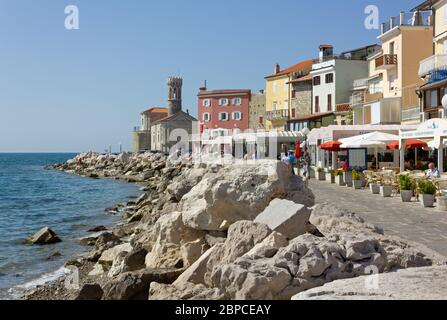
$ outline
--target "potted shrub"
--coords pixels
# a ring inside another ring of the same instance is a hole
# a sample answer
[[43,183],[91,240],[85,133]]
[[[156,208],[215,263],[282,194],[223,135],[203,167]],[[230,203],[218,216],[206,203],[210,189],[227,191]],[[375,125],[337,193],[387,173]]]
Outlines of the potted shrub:
[[382,197],[391,197],[393,189],[393,186],[386,185],[382,185],[381,187],[380,185],[380,193]]
[[316,171],[317,177],[318,180],[321,181],[325,181],[325,173],[321,167],[317,167]]
[[352,182],[354,189],[361,189],[363,185],[363,175],[355,170],[353,170],[351,174],[352,176]]
[[435,184],[432,181],[428,180],[422,179],[418,181],[418,189],[421,196],[420,198],[421,204],[425,207],[433,207],[434,205],[435,195],[437,191]]
[[336,170],[334,171],[335,183],[340,186],[344,186],[345,185],[344,178],[344,172],[341,170]]
[[326,172],[326,181],[332,184],[335,183],[335,179],[334,170],[328,170],[330,171]]
[[370,183],[370,189],[373,195],[374,194],[380,194],[380,185],[376,183]]
[[344,173],[344,181],[346,186],[351,187],[352,187],[352,172],[346,171]]
[[411,202],[412,196],[413,198],[414,188],[414,183],[410,176],[406,175],[400,175],[399,178],[400,191],[402,202]]

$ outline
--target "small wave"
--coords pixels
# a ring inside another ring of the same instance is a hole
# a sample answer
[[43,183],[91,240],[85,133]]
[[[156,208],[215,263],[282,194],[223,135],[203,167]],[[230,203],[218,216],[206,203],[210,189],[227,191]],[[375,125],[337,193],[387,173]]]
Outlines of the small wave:
[[71,272],[70,270],[64,267],[60,267],[60,268],[52,272],[44,274],[36,279],[30,281],[24,284],[16,286],[12,289],[16,288],[18,289],[27,290],[32,289],[55,281],[66,275],[70,274]]

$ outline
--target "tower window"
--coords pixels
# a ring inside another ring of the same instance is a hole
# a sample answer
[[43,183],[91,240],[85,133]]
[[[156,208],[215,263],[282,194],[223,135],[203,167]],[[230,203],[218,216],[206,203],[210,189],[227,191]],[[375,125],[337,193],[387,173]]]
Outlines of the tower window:
[[228,99],[226,98],[223,98],[219,99],[219,105],[222,106],[227,106],[228,104]]

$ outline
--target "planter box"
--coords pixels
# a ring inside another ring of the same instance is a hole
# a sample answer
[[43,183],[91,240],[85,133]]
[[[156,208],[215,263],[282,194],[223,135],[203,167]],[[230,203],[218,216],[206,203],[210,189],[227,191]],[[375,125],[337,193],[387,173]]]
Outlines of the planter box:
[[346,185],[345,184],[343,175],[339,175],[335,177],[335,181],[337,185],[342,186]]
[[435,196],[433,195],[424,194],[420,195],[420,201],[423,207],[433,207],[434,205]]
[[351,187],[352,187],[352,176],[351,172],[345,172],[344,175],[344,181],[346,186]]
[[361,180],[352,180],[352,182],[354,189],[359,190],[357,189],[362,189],[363,183],[363,181]]
[[401,196],[402,202],[411,202],[413,195],[413,191],[411,190],[401,190],[400,194]]
[[380,185],[376,184],[370,184],[370,189],[373,195],[374,194],[380,194]]
[[321,172],[316,172],[317,180],[319,181],[323,181],[327,180],[325,178],[325,172],[323,171]]
[[326,181],[332,184],[336,183],[335,182],[335,176],[331,173],[327,173],[325,174],[326,176]]
[[436,198],[437,206],[437,210],[440,211],[447,211],[447,197],[445,196],[440,196]]
[[393,187],[391,186],[380,186],[380,193],[382,197],[391,197],[393,189]]

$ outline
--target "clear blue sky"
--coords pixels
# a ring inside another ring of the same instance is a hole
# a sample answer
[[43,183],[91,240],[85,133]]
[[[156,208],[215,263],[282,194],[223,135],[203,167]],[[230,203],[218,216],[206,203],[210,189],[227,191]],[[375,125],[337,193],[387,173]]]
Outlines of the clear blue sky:
[[[130,150],[131,129],[139,123],[139,113],[150,106],[164,106],[166,98],[166,78],[171,75],[181,75],[184,79],[184,108],[197,115],[196,96],[199,87],[206,78],[209,88],[245,88],[256,90],[265,88],[264,76],[271,74],[276,61],[285,67],[304,59],[315,57],[320,43],[332,43],[339,52],[376,42],[377,31],[364,29],[364,8],[372,3],[380,7],[380,21],[385,20],[403,10],[408,11],[422,0],[320,0],[316,1],[282,0],[169,0],[0,0],[0,152],[52,152],[96,150],[101,152],[111,143],[116,151],[119,141]],[[67,31],[64,26],[64,7],[70,4],[78,5],[80,12],[80,31]]]

